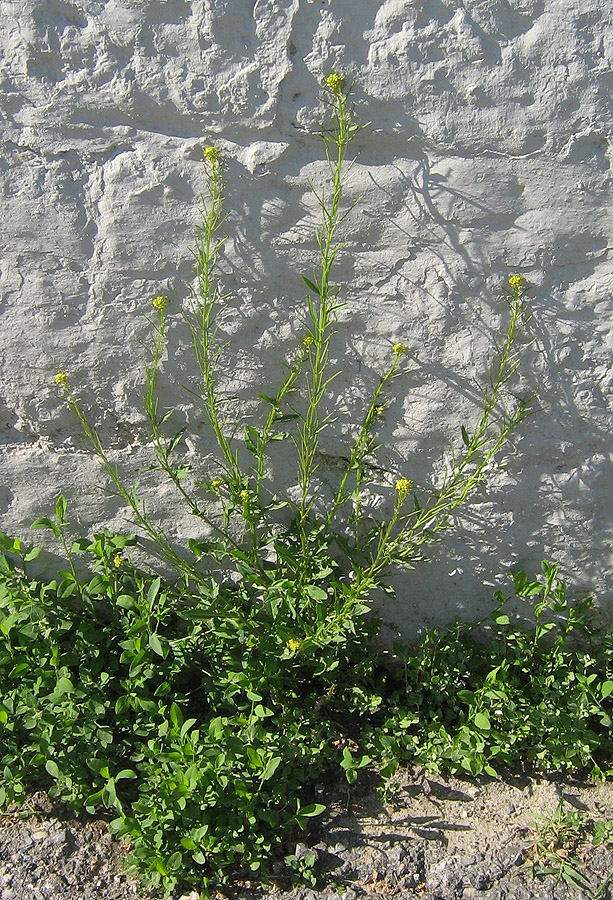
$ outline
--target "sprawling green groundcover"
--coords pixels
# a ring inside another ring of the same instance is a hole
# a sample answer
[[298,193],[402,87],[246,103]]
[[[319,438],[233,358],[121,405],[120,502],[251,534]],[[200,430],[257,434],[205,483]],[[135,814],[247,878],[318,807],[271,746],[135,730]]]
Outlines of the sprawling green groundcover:
[[[66,498],[59,496],[53,518],[38,518],[33,527],[51,530],[61,544],[67,567],[46,583],[28,571],[38,551],[5,534],[0,538],[0,801],[19,802],[28,788],[43,788],[75,809],[110,812],[112,832],[131,841],[133,863],[144,880],[169,892],[180,885],[201,891],[240,875],[264,875],[272,860],[285,859],[288,873],[307,877],[307,863],[292,856],[296,835],[324,811],[314,796],[314,783],[343,771],[350,785],[368,768],[387,778],[401,763],[419,763],[440,771],[495,774],[502,768],[522,764],[541,770],[588,769],[597,777],[609,774],[613,700],[612,635],[592,636],[585,620],[590,604],[567,605],[554,565],[544,564],[541,580],[515,575],[515,591],[534,606],[536,624],[523,630],[502,611],[502,594],[485,644],[477,642],[474,626],[460,625],[396,653],[394,664],[384,665],[372,644],[379,625],[370,612],[374,595],[390,588],[389,574],[422,561],[425,546],[453,525],[454,512],[486,477],[512,432],[525,419],[530,398],[516,399],[526,300],[525,279],[516,273],[507,280],[509,315],[505,337],[497,342],[481,391],[481,409],[473,426],[458,422],[458,447],[451,449],[446,473],[416,491],[407,471],[386,471],[379,461],[377,436],[393,380],[402,375],[406,346],[390,342],[389,362],[365,403],[362,422],[342,422],[348,445],[338,452],[337,481],[326,486],[316,478],[320,460],[330,452],[325,433],[338,408],[330,349],[341,301],[331,272],[340,248],[347,149],[357,131],[341,74],[325,79],[332,120],[322,134],[330,178],[318,191],[317,265],[303,280],[308,295],[294,354],[275,388],[261,393],[262,416],[248,418],[223,391],[223,314],[229,298],[218,286],[217,264],[224,238],[223,190],[226,167],[217,147],[204,148],[206,186],[202,220],[196,232],[196,287],[184,313],[198,374],[188,393],[217,443],[217,458],[204,457],[199,472],[191,472],[182,451],[186,423],[163,404],[159,391],[165,333],[174,302],[162,294],[153,299],[154,333],[145,374],[144,405],[150,436],[149,476],[134,485],[126,482],[103,446],[69,373],[60,370],[55,379],[118,495],[123,499],[151,559],[150,569],[132,554],[138,537],[103,533],[75,541],[66,521]],[[194,518],[198,537],[178,548],[151,513],[145,488],[155,476],[167,479]],[[273,463],[276,440],[295,450],[295,479],[280,485]]]
[[536,602],[537,625],[511,624],[499,592],[487,643],[476,639],[476,626],[459,624],[399,652],[391,668],[371,647],[377,621],[361,617],[352,635],[321,656],[293,651],[275,630],[267,612],[237,591],[234,615],[219,616],[192,591],[137,570],[127,556],[135,539],[101,534],[72,546],[93,561],[94,575],[77,581],[69,570],[47,584],[27,577],[21,560],[33,552],[3,536],[0,583],[0,723],[0,794],[4,802],[21,802],[27,789],[44,789],[76,810],[112,811],[111,831],[133,841],[132,861],[145,881],[169,891],[178,885],[201,890],[240,876],[266,875],[270,861],[285,859],[288,875],[301,869],[292,852],[299,831],[324,809],[313,801],[313,784],[344,773],[351,784],[365,767],[381,774],[382,784],[401,764],[418,763],[440,772],[504,774],[506,767],[543,771],[590,771],[597,776],[611,775],[613,696],[613,637],[591,634],[585,619],[590,603],[568,604],[554,566],[544,565],[544,574],[533,582],[516,573],[515,590]]

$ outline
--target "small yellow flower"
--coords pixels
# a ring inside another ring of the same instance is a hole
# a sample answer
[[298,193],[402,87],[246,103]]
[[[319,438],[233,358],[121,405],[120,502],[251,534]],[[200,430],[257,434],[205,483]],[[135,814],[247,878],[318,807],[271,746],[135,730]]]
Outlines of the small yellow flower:
[[210,486],[212,490],[216,490],[220,488],[222,484],[222,480],[220,478],[216,478],[211,481]]
[[406,353],[406,347],[404,344],[400,343],[396,343],[393,347],[393,352],[398,356],[402,355],[402,354]]
[[210,145],[203,148],[203,156],[204,160],[208,162],[212,167],[219,162],[219,151],[217,147]]
[[118,568],[121,566],[122,562],[121,556],[118,554],[116,554],[113,561],[116,568]]
[[345,76],[338,72],[333,72],[327,76],[324,83],[326,88],[338,98],[341,94],[345,84]]
[[304,337],[302,342],[305,347],[308,348],[314,345],[314,338],[309,334]]
[[374,418],[378,418],[382,417],[385,411],[385,406],[383,405],[378,405],[373,408],[373,416]]
[[293,653],[297,652],[301,648],[302,642],[296,638],[292,638],[288,640],[287,645],[290,651]]
[[240,498],[245,502],[249,500],[249,491],[245,489],[240,492]]
[[56,373],[55,378],[55,382],[59,385],[65,387],[67,386],[67,373],[61,370]]
[[401,478],[396,481],[395,488],[400,494],[404,494],[408,493],[412,485],[411,480],[405,478]]
[[160,312],[164,311],[168,305],[169,301],[168,297],[164,295],[158,295],[153,299],[152,304],[154,308]]
[[518,292],[522,290],[525,285],[525,280],[522,275],[518,274],[513,274],[509,279],[509,283],[512,289]]

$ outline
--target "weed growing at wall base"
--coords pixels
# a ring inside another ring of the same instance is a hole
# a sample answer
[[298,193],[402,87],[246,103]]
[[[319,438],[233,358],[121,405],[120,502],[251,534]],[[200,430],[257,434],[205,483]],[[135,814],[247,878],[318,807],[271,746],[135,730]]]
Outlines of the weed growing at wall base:
[[[154,334],[145,375],[144,404],[155,461],[151,471],[168,480],[197,523],[198,536],[179,549],[150,513],[144,493],[122,477],[104,447],[66,371],[54,378],[153,555],[175,569],[173,579],[137,567],[129,556],[137,538],[100,533],[89,539],[70,538],[64,497],[58,499],[54,518],[39,518],[33,525],[52,531],[61,542],[68,566],[47,584],[31,578],[27,568],[38,551],[2,534],[0,563],[1,801],[18,802],[28,786],[39,785],[75,809],[112,811],[112,832],[131,841],[133,862],[144,880],[168,893],[181,884],[202,891],[238,875],[264,874],[271,859],[285,859],[287,872],[308,877],[308,867],[292,853],[297,834],[325,811],[312,786],[336,767],[351,785],[376,758],[385,776],[403,762],[415,760],[443,770],[493,773],[527,755],[538,769],[590,766],[596,774],[604,771],[613,688],[610,645],[605,643],[597,674],[593,657],[569,657],[565,640],[580,613],[570,608],[553,651],[540,638],[549,632],[541,617],[565,610],[553,566],[524,596],[540,597],[535,633],[527,639],[500,612],[494,624],[502,644],[481,652],[460,627],[440,637],[431,634],[417,651],[407,651],[401,673],[383,668],[370,642],[379,625],[369,612],[375,589],[389,590],[387,574],[422,561],[426,545],[452,527],[454,512],[486,477],[490,464],[527,413],[528,400],[513,400],[507,388],[519,365],[518,337],[525,315],[524,279],[517,274],[509,282],[509,324],[483,384],[481,411],[474,426],[459,426],[459,440],[440,488],[422,497],[414,488],[410,467],[388,474],[388,513],[373,504],[371,491],[381,412],[407,350],[395,343],[361,422],[356,423],[337,479],[325,501],[315,488],[335,375],[330,359],[341,287],[334,279],[348,149],[357,131],[341,75],[334,73],[325,81],[333,119],[322,135],[330,179],[316,194],[322,220],[316,232],[317,266],[303,279],[307,294],[303,335],[276,388],[260,393],[262,418],[240,418],[219,387],[225,349],[219,342],[219,315],[227,300],[216,275],[223,238],[225,165],[217,147],[205,148],[206,207],[196,235],[196,288],[186,315],[198,374],[190,389],[218,446],[217,463],[193,478],[181,456],[184,433],[159,397],[158,378],[171,302],[164,294],[153,299]],[[276,483],[270,452],[279,440],[295,452],[295,479],[289,484]],[[343,742],[349,717],[358,731],[357,751]],[[565,722],[564,741],[556,744],[551,697],[556,701],[555,723]],[[559,695],[550,685],[570,670],[567,691]]]

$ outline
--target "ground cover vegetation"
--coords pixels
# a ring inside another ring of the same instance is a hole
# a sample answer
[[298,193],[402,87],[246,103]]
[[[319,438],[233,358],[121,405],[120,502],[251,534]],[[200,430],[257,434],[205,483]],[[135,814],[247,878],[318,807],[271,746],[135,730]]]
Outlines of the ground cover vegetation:
[[[600,778],[610,774],[613,703],[613,637],[593,634],[587,618],[591,602],[569,604],[555,565],[545,563],[538,579],[515,573],[514,592],[534,604],[534,621],[527,627],[504,612],[505,594],[497,593],[495,613],[476,625],[459,624],[384,657],[373,645],[380,624],[370,611],[375,591],[390,591],[387,575],[422,561],[426,545],[452,527],[454,511],[486,477],[491,463],[527,413],[529,400],[513,400],[507,388],[519,365],[518,339],[527,311],[523,277],[509,278],[509,321],[481,390],[482,406],[477,423],[459,428],[459,444],[437,489],[419,498],[406,472],[396,472],[377,487],[390,495],[387,515],[375,500],[377,429],[391,384],[402,368],[405,347],[397,343],[353,437],[336,484],[327,495],[314,489],[325,430],[332,420],[330,347],[341,300],[331,270],[338,254],[349,143],[357,132],[343,77],[335,72],[325,80],[333,120],[322,136],[331,178],[316,194],[322,220],[316,233],[318,264],[304,280],[308,293],[300,343],[276,390],[260,394],[263,418],[244,420],[218,386],[224,355],[219,321],[228,298],[219,287],[216,266],[223,242],[224,163],[216,147],[205,147],[206,199],[196,238],[196,288],[186,316],[199,375],[190,392],[215,436],[219,455],[195,481],[181,457],[185,427],[173,427],[174,410],[164,408],[157,388],[170,301],[162,294],[154,299],[154,336],[145,375],[144,405],[155,459],[151,471],[170,480],[205,534],[179,549],[151,514],[141,488],[126,483],[105,449],[65,371],[55,378],[153,557],[148,567],[131,556],[139,537],[101,532],[87,539],[70,534],[65,496],[58,497],[54,518],[38,518],[33,527],[52,531],[61,544],[67,567],[48,582],[30,574],[38,548],[0,534],[0,802],[19,804],[30,788],[42,788],[75,810],[108,811],[112,833],[131,841],[131,861],[145,882],[168,893],[183,885],[203,892],[238,876],[267,877],[272,861],[283,860],[287,876],[311,877],[308,862],[293,853],[299,831],[312,827],[323,810],[313,786],[340,771],[351,786],[367,769],[385,781],[401,764],[418,763],[436,771],[492,776],[520,763],[542,771],[587,769]],[[291,485],[277,485],[269,454],[280,439],[296,450],[296,480]]]

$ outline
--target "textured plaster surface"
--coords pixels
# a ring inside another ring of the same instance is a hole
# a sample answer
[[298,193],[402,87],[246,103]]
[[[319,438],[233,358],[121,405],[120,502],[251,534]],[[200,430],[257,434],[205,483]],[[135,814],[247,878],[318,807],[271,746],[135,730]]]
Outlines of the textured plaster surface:
[[[227,168],[228,235],[222,266],[230,299],[221,334],[232,341],[225,358],[223,386],[252,415],[257,391],[270,388],[300,339],[304,289],[299,275],[314,264],[316,207],[308,184],[326,175],[316,131],[328,112],[320,81],[334,68],[349,73],[359,120],[371,123],[353,143],[356,158],[346,197],[356,205],[346,221],[337,277],[348,283],[334,354],[342,373],[334,385],[337,422],[323,435],[322,482],[331,481],[348,432],[399,340],[407,345],[406,368],[393,387],[380,432],[381,495],[390,497],[397,475],[409,477],[425,497],[441,474],[445,452],[480,412],[474,377],[485,374],[492,338],[506,323],[505,278],[520,271],[530,284],[533,340],[517,392],[537,392],[535,414],[522,428],[486,487],[479,491],[427,565],[396,580],[401,600],[385,613],[408,636],[419,626],[484,612],[510,564],[536,568],[543,557],[558,559],[579,593],[592,590],[610,610],[613,533],[613,445],[611,439],[613,316],[612,122],[613,118],[613,8],[609,0],[192,0],[23,0],[0,3],[0,114],[2,118],[0,264],[0,528],[24,536],[31,519],[49,512],[60,489],[68,495],[74,527],[126,527],[120,505],[111,494],[52,378],[64,368],[114,458],[132,480],[148,457],[141,398],[151,296],[169,294],[170,332],[162,379],[167,400],[178,405],[191,424],[187,455],[203,475],[212,474],[210,435],[178,384],[192,376],[188,336],[180,314],[193,279],[193,234],[202,182],[201,147],[213,141],[223,150]],[[174,536],[199,534],[168,488],[154,488],[149,505]],[[289,471],[289,449],[277,463]]]

